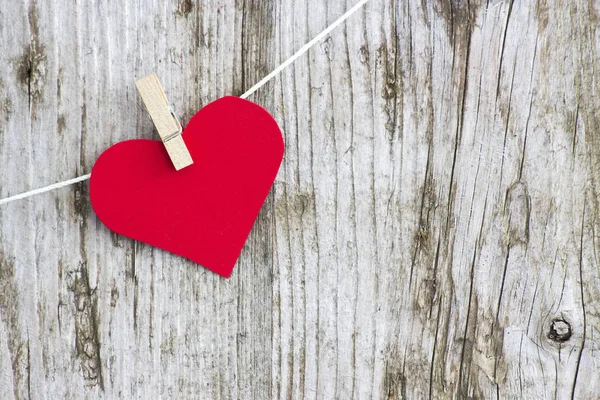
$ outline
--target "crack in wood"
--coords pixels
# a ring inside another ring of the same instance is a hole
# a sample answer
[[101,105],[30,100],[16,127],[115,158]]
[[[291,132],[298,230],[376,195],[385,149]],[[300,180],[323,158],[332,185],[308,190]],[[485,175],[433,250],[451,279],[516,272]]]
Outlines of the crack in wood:
[[102,363],[100,355],[99,328],[97,302],[96,292],[90,288],[86,265],[82,263],[77,271],[72,273],[72,285],[70,288],[73,294],[75,307],[75,340],[76,348],[81,364],[81,370],[84,378],[89,386],[99,386],[101,390],[104,390],[104,384],[102,374]]
[[25,89],[28,97],[30,113],[35,116],[36,105],[41,100],[45,84],[45,80],[47,73],[47,58],[45,45],[41,41],[37,12],[35,6],[31,5],[28,13],[28,17],[30,28],[30,43],[23,49],[23,53],[16,62],[17,79]]

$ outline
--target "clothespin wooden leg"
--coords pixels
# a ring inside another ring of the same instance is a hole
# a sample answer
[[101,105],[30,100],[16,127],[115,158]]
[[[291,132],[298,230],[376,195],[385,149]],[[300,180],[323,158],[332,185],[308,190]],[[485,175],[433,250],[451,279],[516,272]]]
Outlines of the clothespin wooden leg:
[[194,163],[182,137],[182,127],[170,106],[168,100],[156,74],[153,74],[136,81],[136,86],[151,117],[172,162],[177,171]]

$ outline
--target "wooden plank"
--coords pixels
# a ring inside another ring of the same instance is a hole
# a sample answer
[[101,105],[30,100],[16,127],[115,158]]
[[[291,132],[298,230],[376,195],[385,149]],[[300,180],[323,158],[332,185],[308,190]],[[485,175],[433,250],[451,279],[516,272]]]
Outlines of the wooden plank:
[[[599,89],[595,75],[600,63],[598,1],[509,2],[373,1],[249,99],[272,112],[285,134],[286,152],[280,173],[230,279],[224,280],[180,258],[110,233],[92,214],[85,183],[0,206],[0,397],[5,398],[337,398],[595,398],[600,390],[598,241]],[[201,106],[222,95],[242,93],[351,6],[344,1],[276,2],[172,2],[153,5],[75,4],[62,2],[9,4],[0,11],[0,34],[5,50],[0,56],[0,160],[0,198],[89,172],[100,151],[119,140],[152,136],[152,126],[134,89],[135,78],[157,71],[185,123]]]
[[[219,396],[235,398],[240,390],[235,382],[253,382],[265,376],[253,360],[238,358],[235,343],[238,330],[238,293],[252,293],[254,286],[240,289],[234,281],[225,281],[192,264],[110,234],[96,219],[90,207],[86,183],[1,208],[3,287],[12,288],[0,304],[3,335],[0,365],[11,364],[14,372],[2,375],[14,397],[83,398],[155,397],[164,396],[215,398]],[[58,2],[7,8],[1,24],[7,38],[15,37],[8,47],[16,53],[24,52],[23,64],[30,75],[22,82],[17,80],[16,57],[3,53],[5,92],[13,107],[2,126],[2,171],[12,171],[1,187],[2,197],[88,172],[98,155],[111,144],[121,140],[154,136],[152,125],[134,88],[135,78],[156,71],[171,90],[170,100],[181,108],[180,118],[185,122],[205,103],[226,94],[239,94],[248,84],[243,81],[241,57],[251,70],[254,57],[242,49],[243,34],[257,36],[254,31],[242,31],[242,21],[259,21],[263,8],[214,2],[201,5],[189,2],[148,6]],[[43,67],[29,69],[31,58],[27,52],[35,44],[45,49]],[[42,85],[39,94],[29,92],[29,81]],[[255,391],[267,393],[270,380],[255,387]],[[24,22],[10,31],[14,19]],[[16,159],[11,155],[22,153],[24,158]],[[256,40],[267,40],[259,34]]]

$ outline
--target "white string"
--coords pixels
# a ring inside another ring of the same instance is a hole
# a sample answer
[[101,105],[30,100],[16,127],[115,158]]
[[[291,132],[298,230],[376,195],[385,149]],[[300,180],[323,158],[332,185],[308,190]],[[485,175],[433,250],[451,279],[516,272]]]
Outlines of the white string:
[[[257,83],[239,97],[245,99],[251,95],[300,57],[312,47],[369,1],[370,0],[360,0],[360,1],[324,30],[304,45],[294,54]],[[0,205],[50,191],[90,179],[91,174],[85,175],[53,184],[6,198],[0,200]]]
[[369,0],[361,0],[333,23],[298,50],[298,51],[252,87],[239,97],[243,99],[247,98],[271,79],[301,56],[338,26],[359,9]]
[[6,198],[0,200],[0,205],[8,203],[14,201],[22,199],[38,194],[54,190],[62,187],[71,185],[80,182],[84,181],[90,178],[91,174],[87,174],[85,175],[68,180],[49,185],[45,187],[26,192]]

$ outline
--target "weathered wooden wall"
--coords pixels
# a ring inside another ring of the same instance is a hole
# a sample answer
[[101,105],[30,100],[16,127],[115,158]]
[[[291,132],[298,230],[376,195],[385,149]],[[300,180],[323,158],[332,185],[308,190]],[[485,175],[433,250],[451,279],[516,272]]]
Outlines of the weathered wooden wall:
[[[0,207],[0,399],[158,398],[314,398],[325,399],[374,398],[600,398],[600,86],[600,1],[400,0],[373,0],[250,99],[272,112],[285,133],[286,153],[278,178],[229,281],[180,258],[110,233],[96,218],[89,204],[86,182]],[[0,11],[0,198],[88,173],[98,155],[111,144],[124,139],[156,136],[135,89],[135,79],[156,71],[184,123],[205,103],[227,94],[241,94],[354,4],[354,0],[267,1],[143,1],[1,0]]]

